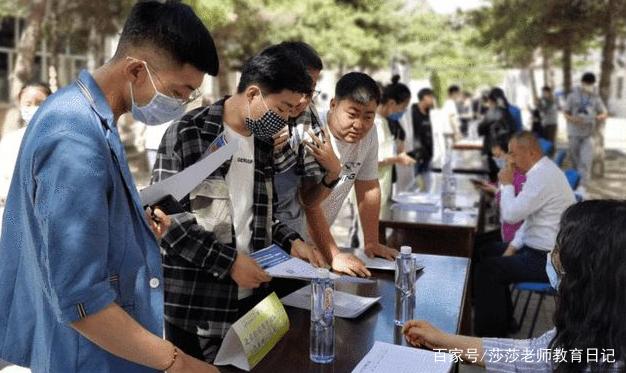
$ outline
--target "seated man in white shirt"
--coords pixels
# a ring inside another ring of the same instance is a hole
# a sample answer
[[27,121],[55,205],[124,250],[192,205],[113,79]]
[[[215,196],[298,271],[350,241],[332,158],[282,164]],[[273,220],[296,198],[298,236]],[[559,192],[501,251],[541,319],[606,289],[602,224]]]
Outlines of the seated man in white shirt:
[[[510,223],[525,221],[510,244],[498,243],[481,248],[477,256],[478,262],[475,272],[475,323],[474,328],[476,335],[486,337],[506,337],[513,318],[509,287],[510,283],[527,282],[549,282],[545,270],[547,254],[553,250],[561,214],[575,202],[575,197],[563,173],[553,161],[543,155],[538,141],[531,132],[524,131],[514,135],[509,144],[510,163],[498,174],[501,187],[501,196],[500,211],[503,221]],[[520,193],[516,196],[512,183],[514,167],[525,174],[527,179]]]
[[[310,235],[317,246],[327,257],[328,262],[332,262],[334,257],[340,254],[329,228],[335,220],[344,201],[348,196],[353,185],[355,187],[361,223],[364,234],[365,252],[369,257],[378,256],[393,260],[398,252],[379,243],[378,231],[381,196],[378,174],[378,143],[376,130],[373,126],[377,107],[380,101],[380,91],[375,81],[367,75],[359,72],[352,72],[343,76],[337,83],[329,112],[320,112],[320,119],[323,127],[327,127],[330,133],[323,141],[330,141],[342,165],[340,176],[329,184],[333,191],[321,204],[304,206]],[[313,137],[314,143],[307,143],[310,151],[314,152],[323,145],[322,140]],[[351,268],[344,268],[343,272],[350,273]]]

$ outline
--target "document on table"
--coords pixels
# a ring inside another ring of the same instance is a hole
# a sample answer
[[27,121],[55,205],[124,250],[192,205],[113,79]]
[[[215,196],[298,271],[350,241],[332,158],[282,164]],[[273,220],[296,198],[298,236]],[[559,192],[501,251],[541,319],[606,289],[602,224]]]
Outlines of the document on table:
[[239,141],[230,141],[232,142],[221,144],[212,144],[208,147],[210,151],[209,155],[178,173],[162,181],[152,185],[140,191],[140,195],[142,206],[147,206],[155,203],[168,195],[172,195],[177,201],[181,200],[223,164],[226,160],[230,159],[239,146]]
[[[334,302],[334,308],[335,316],[342,318],[355,318],[359,316],[368,309],[379,301],[381,297],[363,297],[340,291],[335,291],[333,296]],[[311,289],[310,285],[302,288],[282,298],[281,301],[284,305],[309,310],[311,305]]]
[[354,369],[351,373],[386,373],[390,372],[399,373],[446,373],[450,372],[453,366],[453,359],[452,355],[442,352],[437,352],[380,342],[376,341],[373,347],[358,365]]
[[[353,252],[355,256],[364,262],[365,266],[370,269],[395,271],[395,261],[392,261],[378,257],[370,258],[365,254],[364,249],[357,249]],[[416,270],[421,270],[425,267],[418,262],[416,262]],[[413,258],[417,258],[417,254],[412,254]]]
[[404,205],[409,206],[414,209],[426,212],[435,212],[439,209],[440,201],[440,196],[435,194],[427,193],[413,193],[403,192],[397,194],[392,197],[392,200],[397,203]]
[[[255,261],[273,277],[283,278],[302,279],[309,280],[318,277],[317,273],[317,269],[307,262],[298,258],[293,257],[286,253],[283,249],[276,245],[273,245],[250,254]],[[331,279],[340,277],[331,273]]]

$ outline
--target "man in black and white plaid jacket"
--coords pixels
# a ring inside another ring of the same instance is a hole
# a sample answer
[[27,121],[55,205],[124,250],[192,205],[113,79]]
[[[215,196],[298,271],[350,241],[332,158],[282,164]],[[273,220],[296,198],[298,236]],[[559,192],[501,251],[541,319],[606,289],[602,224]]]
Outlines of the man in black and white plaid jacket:
[[280,47],[270,47],[248,61],[244,66],[236,95],[221,100],[212,105],[192,111],[170,127],[162,139],[153,173],[153,182],[159,182],[189,167],[200,159],[214,139],[223,134],[226,142],[239,141],[239,146],[232,158],[201,183],[182,203],[188,212],[172,216],[172,225],[161,242],[165,283],[165,301],[166,337],[190,355],[209,361],[214,359],[220,344],[231,324],[245,311],[251,308],[269,292],[266,283],[271,279],[248,254],[275,243],[296,256],[318,265],[324,262],[320,253],[304,242],[298,233],[274,218],[273,157],[272,136],[286,126],[289,115],[304,95],[310,94],[312,80],[299,60],[289,58]]

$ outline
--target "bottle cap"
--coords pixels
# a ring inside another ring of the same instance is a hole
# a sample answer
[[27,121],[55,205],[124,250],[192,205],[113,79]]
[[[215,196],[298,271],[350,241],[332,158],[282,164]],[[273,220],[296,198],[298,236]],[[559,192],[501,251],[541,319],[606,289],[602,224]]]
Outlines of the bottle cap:
[[326,279],[330,277],[329,272],[329,270],[325,268],[318,268],[317,271],[317,278]]
[[400,250],[401,255],[402,254],[406,254],[408,255],[412,254],[412,248],[409,246],[402,246]]

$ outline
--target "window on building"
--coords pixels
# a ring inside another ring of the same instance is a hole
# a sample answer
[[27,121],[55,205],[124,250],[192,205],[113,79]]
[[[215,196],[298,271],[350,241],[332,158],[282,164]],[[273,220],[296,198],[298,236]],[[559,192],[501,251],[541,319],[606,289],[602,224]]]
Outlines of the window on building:
[[9,70],[9,60],[10,56],[9,53],[4,52],[0,52],[0,102],[9,102],[10,89]]
[[11,17],[7,17],[0,20],[0,47],[9,48],[15,48],[15,37],[16,39],[15,30],[16,32],[15,23],[15,19]]

